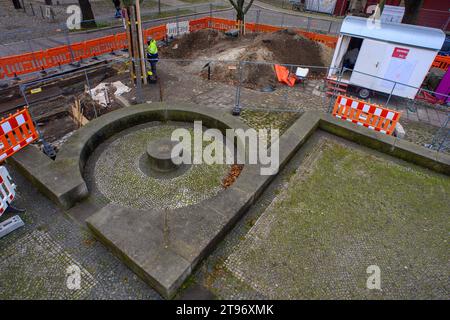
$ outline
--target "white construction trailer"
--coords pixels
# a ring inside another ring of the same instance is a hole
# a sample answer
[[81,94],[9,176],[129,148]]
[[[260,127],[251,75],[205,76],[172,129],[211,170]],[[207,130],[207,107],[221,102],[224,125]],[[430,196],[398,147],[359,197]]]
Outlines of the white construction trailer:
[[[438,52],[441,48],[445,40],[445,35],[442,30],[412,25],[377,21],[359,17],[348,16],[343,21],[328,77],[333,80],[340,79],[342,83],[347,84],[355,89],[359,96],[364,99],[369,97],[372,91],[381,92],[407,98],[414,99],[426,76]],[[395,87],[393,82],[384,79],[396,81]],[[345,71],[341,72],[342,67]]]

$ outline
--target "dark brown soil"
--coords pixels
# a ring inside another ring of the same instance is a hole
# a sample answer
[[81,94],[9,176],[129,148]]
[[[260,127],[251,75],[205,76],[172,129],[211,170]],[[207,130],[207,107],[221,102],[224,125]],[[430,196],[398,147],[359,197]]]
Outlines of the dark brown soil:
[[214,30],[203,29],[198,31],[187,34],[180,38],[175,40],[169,44],[169,46],[161,48],[160,51],[161,58],[184,59],[190,58],[194,58],[199,52],[212,47],[225,38],[224,34],[218,31]]
[[321,54],[322,47],[316,42],[297,34],[289,29],[287,29],[271,33],[266,33],[257,38],[257,43],[254,45],[263,45],[274,54],[274,60],[279,63],[301,65],[320,66],[324,65]]
[[[215,61],[210,79],[233,84],[239,81],[239,73],[237,69],[237,63],[224,60],[236,60],[258,62],[271,62],[276,63],[315,66],[324,66],[323,55],[323,47],[319,44],[300,35],[289,29],[279,31],[272,33],[253,33],[235,38],[227,37],[224,33],[214,30],[205,29],[188,34],[174,41],[167,47],[161,49],[161,58],[192,59],[201,58],[215,60],[219,57],[224,62],[220,63]],[[273,65],[269,64],[245,63],[242,72],[242,84],[251,88],[260,88],[264,86],[277,84]],[[240,48],[245,48],[237,56],[230,51]],[[208,77],[205,69],[201,74],[202,77]]]

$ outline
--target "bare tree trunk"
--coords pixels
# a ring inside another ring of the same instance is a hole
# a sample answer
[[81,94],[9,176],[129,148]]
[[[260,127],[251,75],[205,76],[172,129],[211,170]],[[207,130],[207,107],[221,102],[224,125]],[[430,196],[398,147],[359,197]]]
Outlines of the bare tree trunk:
[[96,26],[95,18],[92,9],[91,5],[89,1],[90,0],[78,0],[81,10],[82,14],[82,18],[81,27],[84,28],[95,28]]
[[420,10],[423,5],[424,0],[404,0],[405,4],[405,14],[403,18],[402,23],[409,24],[417,24],[418,17],[420,12]]
[[245,15],[248,11],[252,5],[254,0],[250,0],[246,7],[245,4],[245,0],[229,0],[229,1],[234,8],[236,12],[236,20],[239,30],[241,34],[244,33],[245,24],[244,23],[245,19]]
[[22,8],[21,4],[19,0],[12,0],[13,4],[15,9],[22,9]]

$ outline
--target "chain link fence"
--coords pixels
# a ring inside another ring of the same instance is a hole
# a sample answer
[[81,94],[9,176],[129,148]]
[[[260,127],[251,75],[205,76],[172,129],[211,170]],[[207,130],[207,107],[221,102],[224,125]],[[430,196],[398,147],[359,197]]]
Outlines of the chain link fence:
[[[158,82],[136,87],[130,77],[130,66],[126,56],[77,71],[27,83],[20,86],[20,93],[24,99],[20,105],[29,105],[31,113],[46,140],[58,148],[76,129],[82,125],[85,117],[89,121],[103,114],[131,104],[161,102],[175,104],[191,103],[222,110],[232,113],[237,107],[243,121],[255,128],[266,128],[275,127],[284,130],[304,112],[309,110],[325,112],[331,112],[338,91],[330,93],[330,85],[327,81],[330,67],[282,64],[294,75],[299,67],[308,71],[306,75],[301,77],[292,87],[278,82],[273,62],[200,59],[160,59],[157,65]],[[400,123],[406,133],[403,139],[442,152],[450,153],[449,124],[450,108],[444,104],[432,104],[422,100],[404,98],[394,94],[373,92],[367,101],[401,112]],[[357,97],[359,88],[347,88],[346,95]],[[125,91],[116,96],[117,82],[126,87]],[[405,85],[385,79],[379,79],[392,84],[393,88]],[[423,91],[435,96],[439,95],[429,90],[416,88],[419,92]],[[336,79],[333,86],[342,83],[342,79]],[[438,96],[443,99],[450,99],[448,96]]]

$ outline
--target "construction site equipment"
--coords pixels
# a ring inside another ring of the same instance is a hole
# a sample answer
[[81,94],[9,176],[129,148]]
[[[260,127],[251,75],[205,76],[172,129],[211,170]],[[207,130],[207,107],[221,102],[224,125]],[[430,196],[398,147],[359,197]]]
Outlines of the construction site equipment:
[[[374,22],[368,19],[348,15],[344,20],[341,27],[338,42],[335,50],[328,77],[332,79],[337,79],[340,70],[344,70],[340,80],[354,87],[366,89],[360,93],[367,94],[368,90],[376,91],[407,98],[414,99],[445,40],[445,35],[442,30],[412,25],[384,22],[378,20]],[[347,52],[358,50],[356,61],[352,66],[343,69]]]
[[5,212],[9,205],[13,200],[15,197],[16,191],[16,185],[13,183],[8,171],[7,171],[6,167],[2,166],[0,166],[0,198],[1,196],[0,203],[0,216]]
[[305,68],[297,67],[296,70],[295,75],[300,82],[301,80],[302,85],[305,85],[305,82],[309,73],[309,68]]
[[340,94],[344,94],[347,93],[348,88],[348,84],[347,83],[343,83],[335,80],[330,79],[326,79],[326,95],[331,96],[336,96]]
[[26,146],[38,139],[38,133],[37,133],[27,107],[25,107],[21,110],[20,110],[6,118],[3,118],[0,122],[0,162],[1,162]]
[[5,236],[15,230],[25,225],[24,224],[24,223],[19,216],[16,215],[0,223],[0,238],[4,237]]
[[437,55],[432,65],[432,67],[441,69],[442,70],[447,71],[450,64],[450,56],[445,56]]
[[277,78],[279,82],[284,83],[291,87],[293,87],[294,86],[297,79],[296,75],[291,73],[290,72],[286,67],[279,65],[276,64],[275,66],[275,70]]
[[336,117],[376,131],[390,135],[394,132],[396,125],[400,118],[400,113],[394,110],[392,110],[373,104],[368,103],[364,101],[358,100],[347,96],[339,95],[335,103],[332,114]]

